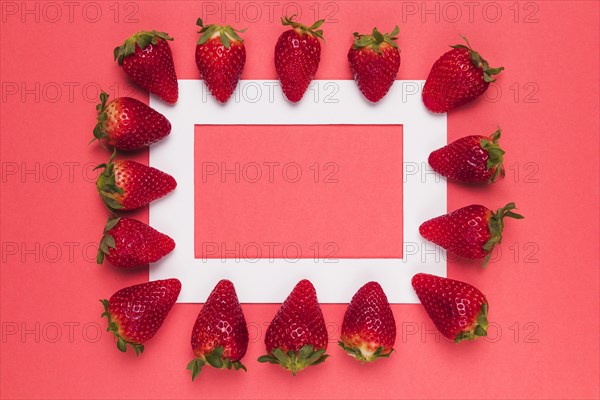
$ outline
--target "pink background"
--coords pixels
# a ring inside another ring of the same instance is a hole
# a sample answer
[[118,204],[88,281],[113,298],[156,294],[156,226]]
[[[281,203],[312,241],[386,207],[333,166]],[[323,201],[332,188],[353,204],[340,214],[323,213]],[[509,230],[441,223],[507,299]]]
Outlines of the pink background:
[[[2,99],[1,136],[2,181],[1,354],[1,396],[7,398],[534,398],[599,398],[598,146],[599,3],[579,2],[480,3],[472,9],[459,2],[461,16],[441,2],[347,2],[303,3],[303,19],[312,20],[314,9],[334,13],[336,21],[324,25],[326,39],[318,79],[351,79],[345,59],[353,31],[367,32],[374,24],[386,31],[399,23],[402,63],[398,79],[425,79],[432,63],[464,34],[490,63],[507,67],[485,98],[448,115],[449,141],[468,134],[492,132],[498,124],[504,129],[503,146],[507,151],[507,178],[492,187],[476,188],[448,185],[448,208],[453,209],[474,202],[496,207],[514,199],[526,220],[508,222],[501,256],[484,271],[475,263],[450,262],[448,276],[468,281],[484,291],[490,302],[490,338],[456,346],[438,338],[420,305],[393,306],[399,333],[393,358],[361,367],[334,346],[345,305],[326,305],[322,309],[331,329],[330,360],[293,378],[281,369],[253,362],[263,351],[262,336],[278,305],[243,306],[253,339],[245,360],[248,374],[206,369],[194,384],[184,368],[192,355],[188,338],[200,305],[176,305],[164,326],[140,358],[118,352],[108,332],[96,338],[98,327],[104,328],[99,301],[122,287],[147,280],[147,269],[125,273],[93,263],[94,244],[99,238],[107,216],[93,187],[91,167],[109,157],[100,147],[87,145],[94,124],[97,87],[147,100],[147,95],[131,88],[112,59],[112,49],[136,29],[163,29],[176,38],[172,46],[179,78],[197,78],[194,61],[195,19],[202,14],[201,2],[171,2],[168,8],[156,1],[122,3],[116,9],[111,2],[78,3],[71,16],[67,7],[59,3],[61,14],[39,2],[1,2]],[[272,46],[282,28],[265,11],[257,23],[241,17],[237,26],[250,28],[244,36],[249,56],[244,78],[273,79]],[[209,2],[203,7],[222,7],[222,2]],[[220,15],[205,16],[208,22],[220,20]],[[103,11],[96,23],[93,7]],[[133,215],[146,220],[147,209]],[[124,18],[133,11],[136,24]],[[25,5],[35,14],[20,14]],[[134,157],[147,161],[147,152]],[[229,15],[226,22],[235,22],[235,15]]]
[[[221,258],[225,252],[233,251],[229,257],[247,258],[313,258],[317,257],[338,258],[402,258],[402,172],[402,126],[394,125],[372,126],[212,126],[196,127],[195,154],[196,165],[195,176],[195,252],[197,258]],[[240,171],[236,183],[235,163]],[[265,242],[281,244],[269,248]]]

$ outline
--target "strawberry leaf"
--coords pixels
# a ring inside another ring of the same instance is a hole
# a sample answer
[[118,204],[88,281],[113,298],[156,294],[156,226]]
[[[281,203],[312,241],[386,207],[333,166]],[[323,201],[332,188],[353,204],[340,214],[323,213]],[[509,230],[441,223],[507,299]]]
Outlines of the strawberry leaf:
[[314,350],[314,346],[307,344],[297,351],[290,350],[286,353],[282,348],[275,348],[270,354],[264,355],[258,358],[258,362],[265,363],[278,364],[284,368],[291,371],[293,375],[307,367],[317,365],[325,361],[329,356],[325,353],[326,349]]
[[122,337],[119,331],[120,328],[116,321],[113,321],[112,316],[110,313],[109,308],[110,304],[108,300],[104,299],[100,301],[104,308],[104,312],[101,314],[101,318],[106,317],[108,321],[108,326],[107,331],[112,332],[118,342],[116,344],[118,349],[122,352],[126,352],[128,345],[132,347],[137,357],[144,351],[144,347],[141,343],[137,343],[129,341],[126,338]]
[[376,53],[381,53],[380,47],[384,42],[395,48],[399,48],[396,42],[397,38],[398,37],[394,37],[399,33],[399,27],[395,26],[394,30],[390,33],[383,34],[377,30],[378,29],[374,27],[370,35],[365,35],[354,32],[353,35],[355,39],[353,46],[354,49],[368,48],[372,48]]
[[216,348],[211,352],[205,355],[206,362],[213,367],[218,369],[223,368],[224,364],[222,357],[224,349],[223,346],[220,346]]
[[186,369],[191,371],[192,377],[192,381],[194,381],[201,371],[203,366],[205,365],[205,361],[200,358],[196,358],[191,361],[187,365]]
[[485,267],[490,260],[492,251],[495,245],[501,243],[502,237],[502,233],[504,226],[504,218],[506,217],[518,219],[524,219],[522,215],[510,211],[516,208],[515,202],[511,202],[502,208],[498,209],[496,213],[493,212],[488,222],[488,227],[491,237],[483,246],[483,250],[487,252],[483,265]]
[[119,46],[115,48],[113,52],[114,58],[118,63],[118,65],[122,65],[123,59],[135,53],[136,45],[142,50],[146,48],[150,44],[157,44],[159,39],[172,41],[174,39],[166,33],[153,30],[154,31],[141,31],[134,34],[128,38]]
[[498,141],[501,136],[501,130],[499,127],[498,130],[492,134],[490,136],[488,139],[482,139],[480,143],[482,149],[488,151],[488,158],[486,162],[486,168],[491,171],[493,171],[492,175],[488,183],[493,183],[496,181],[497,177],[504,174],[503,158],[505,151],[499,146]]
[[319,20],[314,23],[309,27],[298,22],[292,21],[296,16],[295,14],[290,17],[281,18],[282,25],[286,26],[290,26],[294,29],[296,29],[303,33],[309,34],[321,39],[324,40],[323,35],[323,30],[318,29],[326,20]]
[[376,351],[371,354],[364,354],[360,348],[349,345],[347,345],[343,342],[339,340],[338,344],[346,353],[362,363],[375,361],[380,358],[388,358],[394,350],[393,348],[388,351],[382,346],[379,346]]

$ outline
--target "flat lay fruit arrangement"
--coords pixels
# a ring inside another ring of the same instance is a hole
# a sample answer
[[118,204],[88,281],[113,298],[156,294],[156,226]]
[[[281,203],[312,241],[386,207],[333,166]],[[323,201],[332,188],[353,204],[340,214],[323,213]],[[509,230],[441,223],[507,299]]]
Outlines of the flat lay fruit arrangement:
[[[100,164],[96,190],[110,214],[98,245],[97,262],[111,264],[116,270],[143,267],[159,260],[174,250],[176,244],[169,236],[140,221],[120,215],[124,211],[138,209],[176,190],[176,178],[165,172],[131,160],[117,159],[118,153],[145,149],[171,134],[171,124],[166,117],[142,102],[128,97],[111,98],[102,92],[92,139],[111,152],[108,162]],[[306,368],[317,366],[336,354],[328,348],[329,336],[314,285],[303,278],[297,283],[270,322],[264,338],[264,354],[256,361],[278,366],[294,375]],[[191,360],[186,367],[194,381],[204,368],[250,371],[249,361],[244,361],[249,341],[248,327],[232,281],[225,279],[218,282],[200,309],[191,332]],[[165,322],[182,289],[179,279],[166,279],[139,284],[119,290],[102,303],[110,332],[115,336],[117,348],[124,353],[130,346],[138,356]],[[483,292],[468,283],[418,272],[412,279],[412,285],[426,313],[443,336],[455,342],[468,341],[487,335],[489,303]],[[462,258],[482,260],[483,267],[487,264],[494,248],[502,239],[506,219],[522,219],[511,202],[495,210],[475,203],[421,223],[419,231],[424,239]],[[396,320],[383,289],[378,282],[371,281],[356,290],[341,322],[337,353],[348,355],[362,364],[393,356],[396,350]],[[423,106],[433,113],[449,112],[480,97],[504,67],[493,68],[464,38],[466,44],[453,45],[432,66],[422,91]],[[133,83],[169,104],[177,104],[178,83],[170,46],[174,39],[166,33],[153,30],[136,32],[114,49],[114,59]],[[306,26],[293,15],[280,20],[285,29],[278,38],[273,38],[273,60],[283,95],[291,104],[301,101],[318,69],[325,38],[322,19]],[[195,49],[195,60],[199,75],[216,101],[227,104],[237,86],[245,66],[247,55],[242,30],[228,25],[207,24],[198,18],[199,35]],[[501,131],[499,127],[495,133],[466,136],[438,149],[432,149],[428,161],[433,170],[453,183],[482,186],[498,182],[504,175],[504,151],[500,146]],[[396,26],[387,34],[375,28],[368,34],[354,32],[344,67],[350,68],[357,86],[364,98],[375,106],[392,88],[401,65],[400,28]]]

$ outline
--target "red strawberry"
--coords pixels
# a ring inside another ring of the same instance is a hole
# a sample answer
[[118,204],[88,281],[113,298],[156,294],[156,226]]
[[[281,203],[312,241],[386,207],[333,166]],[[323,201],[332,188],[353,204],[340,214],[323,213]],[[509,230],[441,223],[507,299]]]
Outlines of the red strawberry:
[[243,31],[238,31],[229,26],[222,26],[213,24],[204,26],[201,19],[199,17],[196,24],[201,27],[201,36],[197,44],[195,57],[197,66],[209,90],[212,94],[219,102],[224,103],[230,98],[237,85],[243,70],[246,59],[246,52],[243,40],[237,33]]
[[221,280],[212,291],[201,310],[194,325],[191,338],[192,348],[197,357],[188,364],[187,369],[191,371],[193,381],[197,376],[206,363],[214,368],[241,369],[246,371],[246,367],[240,361],[245,355],[248,345],[248,331],[245,319],[232,282],[228,280]]
[[471,48],[466,38],[462,38],[467,42],[467,46],[461,45],[450,46],[454,48],[442,55],[434,64],[425,83],[422,94],[424,104],[430,111],[439,113],[449,111],[476,99],[486,91],[490,82],[496,81],[492,76],[500,73],[505,68],[490,68],[487,62],[475,51]]
[[393,350],[396,336],[396,327],[394,317],[386,296],[380,285],[376,282],[369,282],[358,290],[352,299],[344,316],[340,341],[338,344],[351,356],[362,362],[369,361],[374,361],[381,357],[389,357]]
[[397,25],[391,33],[381,34],[375,27],[370,35],[362,35],[354,32],[355,41],[348,53],[348,58],[354,78],[359,88],[365,97],[370,101],[375,103],[382,99],[387,93],[394,82],[400,66],[400,52],[396,42],[399,29]]
[[148,204],[153,201],[164,196],[174,190],[177,184],[175,180],[172,176],[152,167],[130,160],[123,160],[112,162],[116,152],[114,152],[107,164],[100,164],[95,168],[104,168],[103,172],[99,175],[96,184],[100,196],[109,209],[114,210],[130,210],[138,208]]
[[124,268],[130,268],[149,264],[157,261],[172,251],[175,246],[175,242],[168,236],[159,232],[145,223],[129,218],[110,217],[105,227],[102,239],[101,239],[97,256],[97,263],[102,264],[105,258],[112,264],[117,267]]
[[267,330],[265,340],[267,354],[260,357],[257,361],[280,365],[284,368],[291,371],[293,375],[304,368],[322,363],[328,356],[325,352],[327,348],[328,338],[327,331],[322,313],[317,299],[316,292],[310,281],[302,280],[296,285],[291,293],[281,306]]
[[101,317],[108,317],[108,331],[112,332],[117,339],[117,348],[124,353],[127,345],[131,345],[137,356],[145,350],[143,344],[154,336],[161,326],[176,301],[181,289],[181,282],[176,279],[169,279],[148,282],[124,288],[113,294],[109,300],[100,300],[105,310]]
[[446,337],[457,342],[465,339],[472,340],[479,336],[487,336],[488,320],[487,321],[488,305],[486,297],[476,288],[466,283],[459,281],[422,273],[418,273],[412,279],[412,285],[425,309],[439,331]]
[[309,27],[293,21],[295,14],[289,18],[281,19],[283,26],[292,26],[292,29],[286,31],[280,35],[275,48],[275,68],[282,86],[282,89],[288,100],[294,103],[300,101],[316,73],[320,60],[321,47],[318,39],[323,39],[323,31],[318,29],[324,22],[324,20],[319,20]]
[[485,258],[483,266],[487,264],[494,246],[501,242],[504,225],[504,217],[520,219],[524,217],[511,211],[517,207],[511,202],[502,208],[498,209],[496,213],[482,205],[472,205],[456,210],[451,213],[434,218],[423,223],[419,229],[421,235],[428,240],[459,256],[471,259]]
[[119,150],[134,150],[146,147],[162,139],[171,132],[171,124],[164,116],[142,102],[130,97],[123,97],[115,99],[107,104],[108,94],[102,92],[100,96],[101,103],[96,106],[98,112],[97,123],[93,131],[95,140],[99,140]]
[[122,45],[114,48],[114,58],[131,80],[147,91],[156,95],[168,103],[173,104],[178,100],[178,84],[171,51],[168,42],[174,39],[164,32],[150,31],[140,31],[125,40]]
[[501,130],[499,129],[488,137],[476,135],[464,137],[453,142],[431,153],[428,160],[430,165],[435,171],[444,176],[451,181],[466,183],[493,183],[500,175],[504,176],[503,157],[505,153],[498,144],[498,140],[501,135]]

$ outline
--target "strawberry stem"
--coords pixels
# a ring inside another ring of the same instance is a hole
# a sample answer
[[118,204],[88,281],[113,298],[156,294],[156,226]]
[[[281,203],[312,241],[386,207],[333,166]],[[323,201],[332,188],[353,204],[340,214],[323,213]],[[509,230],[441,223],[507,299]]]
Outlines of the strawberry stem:
[[284,368],[291,371],[293,375],[307,367],[317,365],[325,361],[325,359],[330,356],[325,353],[326,349],[314,350],[313,346],[309,344],[305,345],[297,352],[290,350],[286,353],[283,349],[279,348],[274,349],[270,354],[264,355],[258,358],[258,362],[265,363],[278,364]]
[[464,39],[467,44],[467,46],[461,44],[452,46],[449,46],[456,49],[467,49],[469,52],[471,60],[475,68],[482,68],[483,72],[484,81],[487,83],[494,82],[495,80],[492,76],[500,73],[505,67],[491,68],[486,60],[481,57],[479,53],[472,49],[466,37],[462,35],[459,35]]
[[325,40],[323,36],[323,29],[318,29],[325,21],[324,19],[316,21],[314,24],[309,27],[298,22],[292,21],[296,17],[296,13],[290,17],[281,18],[282,25],[286,26],[290,26],[294,29],[298,31],[302,34],[309,34],[321,39]]
[[240,360],[233,361],[229,358],[223,358],[224,348],[223,346],[218,346],[209,353],[197,357],[188,363],[186,369],[190,370],[192,374],[192,381],[198,376],[201,371],[203,366],[207,364],[215,368],[220,369],[225,368],[230,370],[233,367],[236,371],[241,369],[247,372],[247,368],[242,364]]
[[107,101],[109,96],[106,92],[102,91],[100,95],[100,103],[96,105],[96,110],[98,111],[97,122],[94,128],[93,132],[94,138],[87,144],[90,144],[96,140],[100,140],[106,138],[107,136],[106,132],[104,131],[103,126],[106,121],[108,117],[105,110]]
[[201,29],[197,32],[201,34],[201,35],[197,43],[198,45],[202,45],[212,38],[215,33],[219,33],[219,38],[221,42],[226,49],[229,49],[231,45],[231,41],[243,42],[243,40],[238,34],[246,31],[246,29],[238,30],[234,29],[229,25],[224,26],[215,24],[204,25],[202,19],[198,18],[196,23]]
[[123,189],[117,186],[114,171],[114,165],[112,162],[116,154],[116,147],[107,163],[98,165],[94,169],[104,168],[103,172],[98,176],[96,184],[98,193],[106,206],[108,207],[109,211],[113,212],[116,210],[124,208],[122,204],[119,202],[120,196],[124,193]]
[[348,346],[342,341],[338,341],[338,345],[349,355],[353,357],[357,360],[364,364],[366,362],[372,362],[380,358],[389,358],[392,353],[394,349],[388,350],[387,352],[383,346],[379,346],[374,353],[365,355],[362,350],[358,347]]
[[136,45],[142,50],[146,48],[149,44],[157,45],[158,40],[167,40],[171,41],[174,39],[166,33],[153,30],[151,31],[139,31],[128,38],[119,46],[113,50],[114,60],[118,60],[118,65],[122,65],[123,59],[125,57],[134,54],[135,52]]
[[483,250],[487,252],[487,254],[484,260],[483,267],[485,267],[491,258],[492,251],[495,245],[501,243],[504,224],[503,219],[506,217],[517,219],[524,219],[522,215],[515,213],[512,210],[516,208],[515,203],[511,202],[502,208],[498,209],[496,213],[493,212],[488,222],[488,227],[491,237],[483,246]]
[[498,141],[501,136],[501,130],[499,127],[497,131],[490,135],[488,139],[482,139],[480,143],[482,149],[486,150],[488,153],[488,159],[486,163],[486,169],[494,171],[490,178],[489,183],[494,183],[499,175],[505,176],[505,170],[503,164],[503,158],[505,151],[498,145]]
[[488,303],[483,303],[481,306],[481,311],[477,316],[471,329],[463,331],[457,335],[454,339],[455,342],[458,343],[463,340],[473,340],[477,337],[487,336],[487,331],[489,324],[487,317],[488,309]]
[[116,226],[120,219],[120,217],[110,216],[105,227],[103,232],[103,236],[99,244],[99,248],[97,254],[97,264],[101,265],[103,263],[105,255],[109,254],[111,248],[114,249],[116,245],[113,235],[108,234],[109,231]]
[[359,49],[369,47],[373,49],[376,53],[381,53],[380,46],[385,43],[395,48],[398,48],[396,41],[398,39],[399,27],[396,25],[392,32],[383,34],[378,31],[376,27],[373,30],[371,35],[358,34],[360,33],[354,31],[353,35],[355,39],[353,46],[354,49]]
[[127,347],[125,346],[129,345],[133,348],[137,356],[144,352],[144,347],[141,343],[136,343],[125,340],[119,333],[119,326],[115,320],[114,322],[112,316],[109,311],[109,300],[104,299],[99,301],[104,305],[104,311],[101,315],[101,317],[106,317],[108,321],[108,326],[107,330],[113,333],[117,340],[117,348],[122,352],[126,352]]

